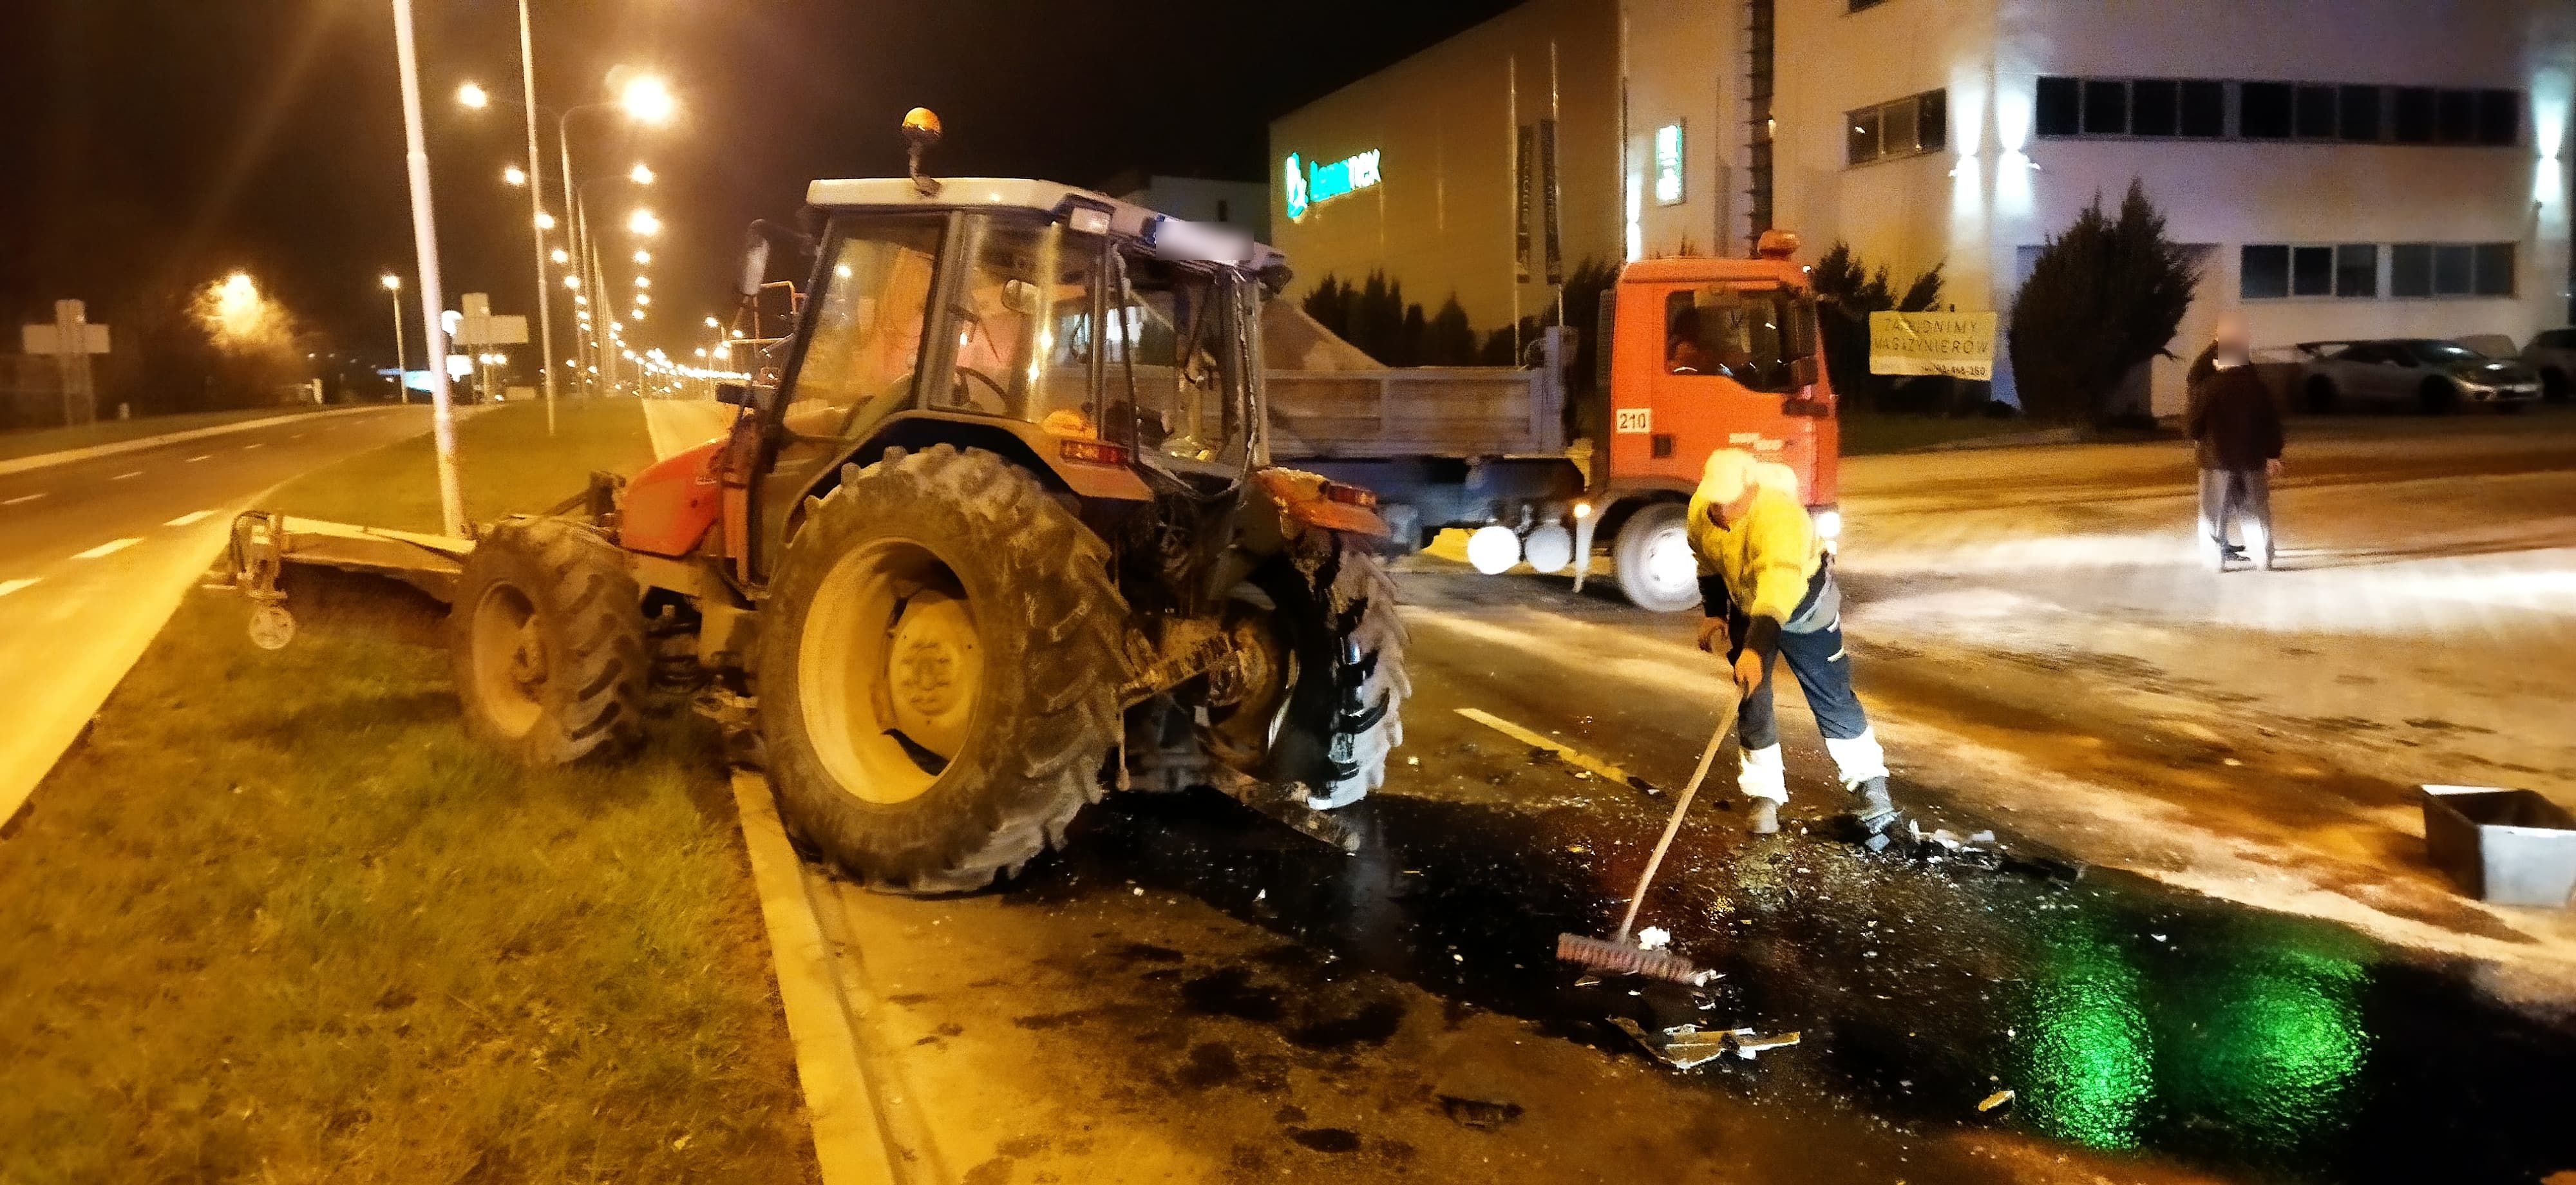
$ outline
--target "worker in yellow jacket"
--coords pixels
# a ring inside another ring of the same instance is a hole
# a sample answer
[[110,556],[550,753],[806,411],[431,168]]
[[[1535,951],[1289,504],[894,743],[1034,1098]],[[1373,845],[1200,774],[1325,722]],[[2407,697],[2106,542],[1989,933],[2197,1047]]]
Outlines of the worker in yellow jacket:
[[1714,452],[1689,505],[1688,534],[1698,561],[1706,616],[1698,638],[1702,650],[1728,655],[1743,700],[1738,717],[1739,787],[1752,801],[1751,831],[1765,834],[1778,831],[1777,812],[1788,796],[1769,677],[1775,657],[1784,657],[1797,678],[1847,790],[1861,796],[1860,820],[1874,834],[1899,818],[1888,792],[1884,755],[1854,691],[1840,623],[1841,598],[1826,549],[1796,491],[1795,475],[1739,449]]

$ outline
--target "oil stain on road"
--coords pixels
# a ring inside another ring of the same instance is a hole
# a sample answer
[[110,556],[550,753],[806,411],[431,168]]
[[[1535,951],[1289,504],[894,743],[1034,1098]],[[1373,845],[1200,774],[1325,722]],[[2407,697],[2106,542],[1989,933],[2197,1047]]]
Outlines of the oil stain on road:
[[[1641,813],[1607,836],[1601,813],[1568,806],[1531,811],[1386,793],[1349,815],[1368,840],[1356,857],[1287,836],[1212,794],[1119,798],[1085,816],[1069,856],[1039,868],[1007,894],[1015,903],[1056,903],[1102,891],[1184,894],[1285,940],[1247,965],[1185,971],[1162,950],[1126,951],[1128,961],[1174,979],[1189,1010],[1276,1026],[1295,1045],[1319,1049],[1386,1039],[1404,1012],[1366,973],[1408,983],[1452,1003],[1524,1018],[1555,1038],[1636,1054],[1612,1019],[1804,1031],[1803,1045],[1690,1075],[1695,1086],[1776,1104],[1854,1109],[1920,1133],[1990,1125],[2100,1153],[2161,1158],[2232,1177],[2310,1181],[2527,1181],[2576,1165],[2576,1129],[2565,1123],[2576,1094],[2576,1033],[2501,1007],[2473,989],[2469,968],[2421,960],[2328,924],[2248,910],[2110,872],[2069,879],[1972,871],[1876,857],[1819,835],[1750,840],[1727,831],[1724,814],[1688,827],[1646,917],[1672,930],[1678,951],[1725,974],[1705,993],[1615,981],[1587,987],[1550,959],[1557,932],[1604,933],[1654,834]],[[1194,1051],[1183,1072],[1209,1082],[1256,1072],[1228,1054]],[[1975,1104],[2005,1089],[2013,1100],[1986,1115]]]

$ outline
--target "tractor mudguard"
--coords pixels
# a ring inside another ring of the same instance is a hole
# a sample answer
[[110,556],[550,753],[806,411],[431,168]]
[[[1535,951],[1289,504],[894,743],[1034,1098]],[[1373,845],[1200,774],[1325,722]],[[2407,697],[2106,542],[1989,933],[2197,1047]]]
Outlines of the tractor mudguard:
[[662,557],[682,557],[692,552],[717,520],[722,507],[720,480],[724,440],[720,438],[676,453],[644,469],[627,484],[619,535],[623,547]]
[[1265,502],[1280,520],[1282,538],[1294,533],[1294,527],[1310,527],[1383,541],[1392,538],[1392,528],[1376,511],[1376,496],[1366,489],[1332,481],[1312,472],[1268,466],[1255,472],[1253,480],[1265,498],[1247,502],[1247,511]]

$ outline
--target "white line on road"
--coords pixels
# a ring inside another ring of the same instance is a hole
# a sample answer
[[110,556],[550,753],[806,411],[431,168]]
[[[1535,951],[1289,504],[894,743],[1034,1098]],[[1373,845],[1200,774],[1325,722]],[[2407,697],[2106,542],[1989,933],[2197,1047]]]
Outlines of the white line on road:
[[108,542],[77,554],[71,558],[85,560],[100,558],[117,552],[141,542],[140,537],[130,537]]
[[187,463],[192,463],[202,461],[210,458],[211,454],[202,454],[185,459]]
[[0,596],[6,596],[38,583],[41,578],[23,578],[4,581],[0,581]]
[[244,451],[254,450],[265,447],[265,442],[255,442],[244,446]]
[[186,514],[168,521],[164,525],[170,527],[184,527],[206,519],[215,513],[211,510],[202,510]]
[[110,480],[121,481],[141,476],[144,471],[134,471],[118,475]]
[[303,439],[304,433],[295,433],[290,435],[289,441]]
[[1553,753],[1570,764],[1610,781],[1654,792],[1648,783],[1635,778],[1619,767],[1592,757],[1555,740],[1475,708],[1457,708],[1457,714],[1522,742]]
[[0,502],[0,506],[13,506],[39,499],[46,496],[46,492],[39,492],[9,499]]

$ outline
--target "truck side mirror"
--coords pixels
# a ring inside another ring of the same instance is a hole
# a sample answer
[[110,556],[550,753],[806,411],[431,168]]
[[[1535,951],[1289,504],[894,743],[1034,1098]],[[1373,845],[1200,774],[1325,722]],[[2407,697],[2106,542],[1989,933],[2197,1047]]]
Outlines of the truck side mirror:
[[1816,385],[1819,379],[1820,370],[1818,361],[1813,355],[1792,360],[1790,364],[1791,385],[1802,389]]
[[715,388],[715,401],[721,404],[743,407],[749,406],[749,387],[741,382],[727,381],[718,383]]

